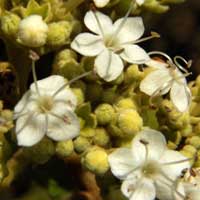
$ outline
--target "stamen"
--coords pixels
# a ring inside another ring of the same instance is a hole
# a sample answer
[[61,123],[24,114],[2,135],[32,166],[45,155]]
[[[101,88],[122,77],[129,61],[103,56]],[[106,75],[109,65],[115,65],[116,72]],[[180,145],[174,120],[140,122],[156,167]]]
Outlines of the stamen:
[[193,160],[193,158],[188,158],[186,159],[181,160],[177,161],[174,161],[166,163],[162,163],[162,165],[170,165],[179,164],[185,162],[187,162]]
[[68,117],[64,115],[65,116],[60,116],[52,112],[49,112],[49,114],[61,120],[67,124],[71,124],[70,121]]
[[158,55],[160,55],[164,57],[164,58],[172,63],[173,63],[172,59],[165,53],[164,53],[160,51],[152,51],[148,53],[149,56]]
[[145,164],[147,162],[148,158],[148,152],[149,154],[148,150],[148,146],[147,145],[149,144],[148,141],[143,140],[145,139],[141,139],[140,142],[141,143],[145,146]]
[[122,43],[122,45],[127,44],[136,44],[149,40],[156,38],[160,38],[160,35],[156,32],[151,32],[151,35],[147,37],[145,37],[135,41],[130,41]]
[[186,73],[188,73],[188,72],[178,61],[178,59],[182,61],[184,64],[185,62],[186,67],[189,68],[190,68],[192,64],[192,60],[186,61],[183,57],[179,56],[175,56],[174,58],[174,62],[177,67],[181,70]]
[[88,71],[90,72],[86,72],[81,75],[76,77],[65,84],[58,89],[52,96],[53,98],[60,92],[64,89],[65,89],[65,87],[80,79],[85,77],[91,74],[93,71]]
[[39,58],[39,57],[35,52],[31,50],[30,53],[29,58],[31,59],[32,63],[32,71],[34,83],[36,88],[36,93],[37,91],[38,96],[40,96],[40,94],[37,82],[37,77],[35,67],[35,60],[36,62]]
[[136,0],[132,0],[128,10],[121,23],[116,30],[109,41],[108,41],[107,45],[109,46],[111,43],[112,45],[112,43],[115,39],[122,29],[126,21],[134,7],[136,2],[134,1]]

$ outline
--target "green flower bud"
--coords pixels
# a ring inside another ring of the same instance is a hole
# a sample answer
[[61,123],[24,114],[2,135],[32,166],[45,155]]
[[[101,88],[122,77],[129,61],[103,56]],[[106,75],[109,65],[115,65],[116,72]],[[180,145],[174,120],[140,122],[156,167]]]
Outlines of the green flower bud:
[[74,149],[73,143],[72,140],[65,140],[67,141],[63,141],[57,142],[56,147],[56,152],[59,156],[64,157],[66,157],[72,154]]
[[48,28],[47,24],[43,21],[41,16],[39,15],[31,15],[21,20],[20,24],[19,22],[18,37],[18,42],[26,46],[31,47],[39,47],[43,46],[46,42],[48,30]]
[[80,136],[78,137],[74,140],[74,147],[76,152],[81,153],[88,149],[91,145],[89,140],[87,138]]
[[61,22],[57,22],[49,24],[48,29],[47,39],[47,43],[45,44],[52,46],[61,46],[67,43],[69,43],[69,38],[72,30],[72,26],[69,22],[65,21],[59,21]]
[[85,97],[84,98],[84,94],[82,90],[83,89],[77,88],[72,88],[72,90],[75,95],[77,99],[77,105],[79,105],[83,103],[84,103]]
[[200,109],[199,102],[192,102],[190,108],[190,114],[193,116],[200,116]]
[[85,167],[92,172],[100,175],[106,173],[108,170],[109,169],[108,156],[105,150],[99,147],[91,147],[85,154],[82,158],[81,161],[84,167]]
[[118,107],[117,108],[123,109],[127,109],[131,108],[132,109],[136,109],[137,107],[134,101],[130,98],[125,98],[118,100],[116,104],[114,104]]
[[196,135],[200,135],[200,123],[198,123],[194,128],[194,132]]
[[35,163],[39,164],[43,164],[49,160],[54,154],[55,152],[55,148],[53,143],[50,139],[46,138],[45,138],[37,144],[31,147],[25,147],[23,150],[28,160],[30,160]]
[[120,138],[124,137],[124,133],[123,132],[119,127],[114,124],[110,124],[107,128],[108,133],[112,136],[116,137],[120,137]]
[[95,131],[96,134],[95,135],[93,138],[93,141],[96,145],[104,147],[108,146],[108,145],[110,141],[109,135],[108,135],[107,131],[103,128],[96,128]]
[[115,112],[113,108],[110,104],[101,104],[96,108],[95,113],[97,118],[98,124],[103,125],[109,124],[113,119],[115,115]]
[[129,66],[126,71],[125,74],[125,83],[132,83],[132,82],[141,80],[143,77],[143,72],[140,71],[138,67],[138,65],[134,65],[136,64]]
[[102,102],[108,103],[111,104],[115,101],[117,97],[116,92],[117,87],[115,85],[114,87],[104,90],[103,89],[102,96]]
[[6,167],[6,166],[7,165],[2,162],[0,162],[0,185],[3,180],[5,176],[6,177],[8,173],[8,171]]
[[116,85],[120,85],[124,80],[124,73],[122,72],[116,79],[110,82],[111,84]]
[[185,143],[193,146],[197,149],[199,149],[200,147],[200,137],[198,136],[194,136],[187,138],[185,142]]
[[198,150],[196,157],[196,163],[195,161],[194,167],[200,167],[200,150]]
[[92,138],[95,134],[95,129],[88,127],[83,128],[80,132],[80,136],[82,136],[86,138]]
[[133,109],[124,109],[126,110],[122,110],[118,113],[117,122],[117,123],[119,127],[125,134],[125,136],[132,136],[136,134],[136,133],[140,131],[143,125],[143,121],[138,112]]
[[76,61],[77,57],[75,53],[72,51],[68,49],[63,49],[65,50],[60,51],[56,56],[54,60],[53,67],[53,73],[55,73],[63,76],[69,80],[70,80],[74,78],[83,73],[84,73],[84,70],[82,66]]
[[182,130],[180,130],[182,136],[185,137],[191,136],[193,133],[193,128],[191,124],[186,125]]
[[1,22],[1,29],[3,33],[4,34],[6,35],[4,36],[12,37],[16,37],[18,29],[18,28],[20,21],[20,17],[12,13],[8,12],[7,13],[7,14],[1,17],[0,24]]
[[181,153],[188,158],[192,159],[191,160],[191,164],[193,164],[194,160],[196,156],[195,156],[197,152],[196,148],[190,145],[186,145],[183,147],[184,148],[180,150],[180,154]]

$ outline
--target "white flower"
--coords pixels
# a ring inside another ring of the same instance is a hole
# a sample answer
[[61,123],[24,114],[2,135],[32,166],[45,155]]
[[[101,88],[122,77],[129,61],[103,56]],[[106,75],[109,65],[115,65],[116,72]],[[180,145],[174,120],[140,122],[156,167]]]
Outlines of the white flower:
[[66,84],[66,82],[64,78],[58,75],[54,75],[49,77],[32,84],[31,83],[30,90],[26,92],[22,98],[15,107],[14,114],[16,119],[16,131],[18,144],[22,146],[32,146],[38,142],[46,135],[54,140],[59,141],[64,140],[71,139],[75,137],[79,134],[79,121],[74,111],[77,101],[75,96],[69,88],[65,88],[61,90],[62,86]]
[[109,155],[109,161],[111,168],[112,173],[118,178],[124,181],[123,182],[121,188],[123,194],[131,200],[151,200],[155,199],[155,197],[159,198],[167,188],[173,189],[174,183],[183,170],[190,167],[188,160],[182,155],[179,152],[167,149],[166,145],[166,141],[163,135],[159,132],[155,130],[150,129],[146,129],[134,137],[131,149],[125,148],[121,148],[115,151]]
[[39,15],[31,15],[21,20],[21,21],[19,25],[18,32],[18,41],[24,45],[30,47],[38,47],[43,46],[46,42],[48,30],[48,25],[43,21],[41,16]]
[[84,22],[88,29],[95,34],[87,33],[82,33],[77,36],[73,41],[71,45],[72,49],[76,51],[85,56],[97,56],[95,60],[95,69],[98,75],[102,78],[107,81],[111,81],[115,79],[120,75],[123,70],[124,66],[122,59],[130,63],[141,64],[147,62],[149,58],[148,54],[140,47],[135,44],[142,40],[137,40],[144,34],[144,29],[143,22],[141,17],[136,17],[120,18],[113,24],[110,18],[100,12],[94,12],[90,11],[85,14]]
[[191,101],[191,93],[189,87],[187,86],[187,82],[185,76],[175,65],[171,66],[169,64],[158,62],[160,61],[156,61],[150,60],[152,61],[145,63],[148,65],[155,68],[155,70],[151,72],[141,81],[140,86],[140,90],[150,96],[164,95],[170,91],[170,98],[172,102],[177,109],[178,111],[183,112],[187,111],[190,105]]
[[[110,1],[111,0],[93,0],[96,6],[97,7],[101,8],[106,6]],[[136,1],[137,4],[141,6],[144,2],[146,0],[134,0],[132,1]]]

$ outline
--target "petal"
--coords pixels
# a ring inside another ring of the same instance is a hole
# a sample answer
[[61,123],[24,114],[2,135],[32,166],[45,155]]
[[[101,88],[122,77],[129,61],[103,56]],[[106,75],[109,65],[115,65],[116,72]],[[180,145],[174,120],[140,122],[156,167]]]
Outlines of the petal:
[[81,33],[73,40],[71,44],[71,48],[78,52],[79,53],[85,56],[95,56],[99,54],[105,47],[101,37],[99,36],[94,35],[89,33]]
[[[56,75],[52,75],[48,77],[41,80],[37,81],[38,88],[41,95],[50,95],[50,96],[54,94],[54,92],[58,90],[60,87],[66,83],[66,81],[62,76]],[[35,83],[32,83],[30,87],[31,92],[36,93],[36,87]]]
[[122,61],[118,55],[110,51],[106,50],[104,50],[95,60],[95,69],[98,75],[106,81],[108,82],[114,80],[122,73],[124,66]]
[[148,55],[142,48],[137,45],[124,45],[124,50],[120,55],[124,60],[130,63],[139,64],[143,64],[147,62],[148,60],[149,62],[150,57]]
[[156,196],[155,188],[152,180],[145,178],[144,178],[137,180],[136,178],[135,180],[133,179],[125,180],[122,185],[121,188],[123,194],[131,200],[154,200]]
[[146,0],[136,0],[136,2],[138,5],[142,5],[145,1]]
[[85,16],[84,18],[84,22],[88,29],[93,32],[99,35],[103,36],[102,33],[103,30],[103,33],[109,32],[113,29],[113,25],[112,20],[108,16],[103,14],[103,13],[96,11],[95,13],[92,11],[88,11]]
[[29,114],[19,118],[18,119],[16,122],[16,129],[17,139],[18,145],[23,146],[31,146],[39,142],[44,136],[47,130],[47,126],[46,122],[45,115],[41,114],[40,115],[31,113]]
[[18,114],[22,114],[24,111],[25,110],[26,110],[28,103],[30,99],[30,95],[31,95],[30,91],[27,91],[16,105],[14,109],[14,113],[17,117]]
[[159,160],[163,153],[166,149],[166,142],[165,138],[162,134],[161,132],[151,129],[146,129],[137,134],[133,140],[132,145],[132,152],[134,163],[137,165],[141,165],[145,160],[146,162],[146,155],[148,160]]
[[180,81],[180,83],[176,81],[174,81],[172,85],[172,87],[170,93],[170,98],[175,106],[180,112],[184,112],[187,111],[191,102],[191,94],[190,90],[187,85],[186,83],[181,83]]
[[114,24],[114,30],[118,32],[116,32],[117,37],[116,39],[118,40],[120,44],[127,43],[133,43],[143,35],[144,31],[144,26],[143,21],[141,17],[128,17],[127,19],[123,18],[118,19]]
[[79,135],[80,129],[79,121],[77,117],[72,111],[68,110],[69,111],[65,112],[65,115],[61,116],[54,114],[48,115],[48,129],[47,136],[56,141],[60,141],[65,140],[72,139],[77,136]]
[[112,173],[117,177],[120,179],[125,179],[134,169],[135,168],[134,163],[132,159],[132,154],[130,149],[126,148],[120,148],[118,149],[109,155],[108,159],[111,169]]
[[110,0],[93,0],[96,6],[97,7],[101,8],[105,6],[109,3]]
[[140,86],[140,90],[146,94],[150,96],[155,96],[159,94],[161,95],[165,94],[169,91],[171,84],[172,78],[169,72],[169,70],[164,70],[164,69],[162,70],[156,70],[152,72],[151,72],[141,81]]
[[[177,151],[170,150],[166,150],[163,154],[161,158],[160,157],[160,162],[162,165],[162,172],[167,175],[170,179],[174,180],[179,176],[181,175],[183,170],[190,168],[190,164],[189,161],[185,161],[188,159],[187,158]],[[184,162],[179,162],[182,161]]]
[[76,107],[77,103],[77,99],[75,95],[70,88],[65,88],[57,94],[54,99],[55,103],[54,108],[53,106],[52,112],[57,113],[55,114],[59,114],[63,115],[66,110],[70,110],[74,111]]
[[157,199],[158,198],[164,200],[184,200],[185,194],[183,184],[182,184],[177,181],[173,182],[173,183],[168,180],[167,181],[164,177],[160,176],[160,178],[159,176],[155,182],[156,192]]

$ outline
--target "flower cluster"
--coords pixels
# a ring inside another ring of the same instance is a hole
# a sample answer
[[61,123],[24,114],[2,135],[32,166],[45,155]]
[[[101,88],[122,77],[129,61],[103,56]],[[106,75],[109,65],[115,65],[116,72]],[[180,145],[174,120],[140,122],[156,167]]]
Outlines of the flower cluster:
[[[117,5],[126,5],[128,1],[95,0],[87,1],[68,0],[67,2],[57,0],[41,1],[30,0],[27,4],[22,1],[13,1],[9,4],[11,8],[2,15],[0,22],[0,36],[4,37],[9,40],[7,48],[15,58],[13,62],[16,68],[16,76],[19,76],[19,89],[20,99],[14,108],[15,131],[14,138],[9,131],[12,126],[9,122],[11,113],[4,114],[0,101],[0,166],[0,180],[6,185],[12,182],[19,170],[23,171],[27,164],[42,164],[46,162],[54,155],[68,162],[67,157],[75,157],[83,168],[97,175],[104,175],[109,169],[113,173],[107,174],[111,181],[105,181],[105,187],[108,195],[115,185],[119,186],[119,182],[109,176],[113,175],[122,182],[120,191],[128,200],[152,200],[156,198],[160,200],[198,200],[200,193],[200,175],[198,167],[200,167],[200,111],[199,107],[200,99],[200,77],[188,84],[186,78],[190,74],[189,69],[192,63],[177,55],[172,59],[165,53],[157,51],[147,52],[137,44],[160,36],[153,31],[149,37],[143,37],[145,30],[143,20],[140,16],[131,16],[134,12],[139,13],[144,8],[152,7],[158,1],[132,0],[124,17],[118,18],[118,14],[122,11]],[[41,80],[37,80],[35,65],[40,57],[50,52],[54,52],[55,56],[52,67],[52,75]],[[8,143],[13,140],[19,145],[19,151],[9,161],[1,155]],[[99,8],[108,13],[106,9],[113,9],[112,14],[106,15],[95,8],[85,13],[84,19],[77,12],[78,5],[82,4],[84,9],[89,7],[88,3],[92,2]],[[32,69],[33,81],[28,90],[28,75]],[[6,167],[10,173],[4,183]],[[163,1],[159,1],[159,9]],[[11,7],[17,3],[16,9]],[[21,64],[23,57],[25,65]],[[105,195],[105,199],[112,199]],[[13,49],[17,52],[13,55]],[[8,137],[3,136],[8,133]]]

